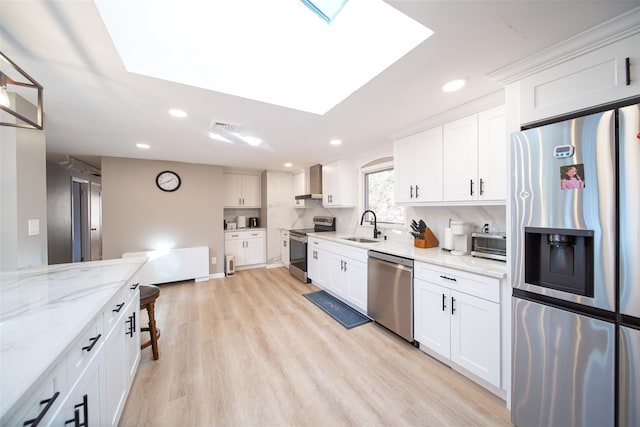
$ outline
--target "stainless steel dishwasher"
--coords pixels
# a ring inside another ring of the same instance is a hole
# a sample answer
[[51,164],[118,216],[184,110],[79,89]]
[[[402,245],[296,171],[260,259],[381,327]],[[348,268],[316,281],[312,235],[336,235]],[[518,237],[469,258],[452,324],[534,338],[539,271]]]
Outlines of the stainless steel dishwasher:
[[367,312],[368,316],[377,322],[410,342],[414,343],[413,328],[413,260],[370,250],[368,261],[368,297]]

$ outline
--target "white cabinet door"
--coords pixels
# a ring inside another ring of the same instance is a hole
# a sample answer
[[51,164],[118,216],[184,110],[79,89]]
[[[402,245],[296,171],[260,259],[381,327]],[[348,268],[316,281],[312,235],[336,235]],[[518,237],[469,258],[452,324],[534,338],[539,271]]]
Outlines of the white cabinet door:
[[357,190],[355,184],[355,170],[351,162],[344,160],[339,160],[323,166],[322,170],[323,180],[323,206],[328,207],[351,207],[355,206],[355,202],[357,195]]
[[505,115],[505,107],[502,105],[479,113],[478,118],[478,177],[479,181],[478,196],[478,200],[506,200],[506,171],[507,137]]
[[310,244],[308,247],[308,255],[307,259],[308,271],[308,276],[314,284],[324,289],[328,289],[328,284],[330,281],[330,267],[331,269],[330,253],[319,248],[320,247],[315,247]]
[[261,201],[260,180],[260,176],[254,175],[242,175],[242,206],[248,208],[259,208],[261,205]]
[[242,206],[242,176],[233,174],[223,174],[224,207],[238,207]]
[[107,425],[106,419],[105,404],[106,400],[105,395],[105,370],[104,351],[101,351],[90,363],[78,382],[72,390],[63,406],[57,414],[52,425],[57,425],[61,426],[65,425],[100,426]]
[[450,324],[451,320],[450,309],[450,293],[449,289],[418,279],[414,279],[414,335],[416,340],[423,346],[439,354],[448,359],[450,358]]
[[451,360],[467,370],[495,386],[500,388],[500,308],[499,304],[451,290],[452,313],[451,318]]
[[281,259],[282,263],[286,266],[288,266],[290,262],[289,236],[289,234],[288,230],[281,230]]
[[479,185],[477,177],[478,141],[478,133],[477,116],[475,114],[444,125],[443,129],[444,187],[444,201],[470,201],[476,199]]
[[139,299],[139,291],[136,291],[131,301],[129,308],[125,314],[124,320],[125,346],[125,366],[126,372],[125,376],[128,390],[130,389],[132,383],[141,358],[140,337],[140,330]]
[[265,240],[264,238],[250,238],[245,241],[245,255],[244,264],[248,265],[265,263],[266,259]]
[[240,239],[235,240],[225,240],[225,255],[234,255],[235,259],[235,265],[237,266],[245,264],[244,240]]
[[362,312],[366,314],[367,312],[367,264],[368,263],[346,258],[344,266],[347,278],[346,281],[346,301],[351,305],[357,308]]
[[299,208],[305,208],[305,199],[297,200],[295,198],[295,196],[304,195],[306,192],[306,175],[304,170],[294,174],[292,177],[293,185],[294,207]]
[[394,142],[394,199],[395,203],[401,203],[414,202],[416,179],[416,152],[416,136],[411,136]]
[[335,296],[343,300],[345,299],[347,284],[347,275],[345,269],[345,260],[340,255],[329,252],[327,254],[329,265],[329,280],[327,284],[327,289]]
[[414,203],[442,201],[442,182],[443,178],[442,153],[442,125],[402,139],[394,142],[394,199],[396,203]]
[[240,207],[247,208],[259,208],[261,204],[260,200],[260,176],[254,175],[223,174],[224,192],[224,207],[236,208]]
[[106,415],[108,426],[116,426],[120,414],[125,402],[127,387],[127,375],[125,363],[126,352],[125,327],[125,319],[121,316],[118,322],[105,341],[105,348],[106,370],[109,374],[106,379]]

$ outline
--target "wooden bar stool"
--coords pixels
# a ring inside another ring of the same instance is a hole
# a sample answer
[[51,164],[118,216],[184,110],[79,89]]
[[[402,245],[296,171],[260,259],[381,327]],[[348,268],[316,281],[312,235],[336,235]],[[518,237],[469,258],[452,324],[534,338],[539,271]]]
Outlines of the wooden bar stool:
[[141,332],[150,332],[150,340],[141,344],[141,350],[151,345],[152,347],[153,356],[154,360],[158,360],[159,356],[158,351],[158,346],[157,341],[160,336],[160,330],[156,327],[154,307],[155,302],[160,293],[160,287],[153,285],[140,285],[140,310],[147,309],[149,321],[148,326],[140,329]]

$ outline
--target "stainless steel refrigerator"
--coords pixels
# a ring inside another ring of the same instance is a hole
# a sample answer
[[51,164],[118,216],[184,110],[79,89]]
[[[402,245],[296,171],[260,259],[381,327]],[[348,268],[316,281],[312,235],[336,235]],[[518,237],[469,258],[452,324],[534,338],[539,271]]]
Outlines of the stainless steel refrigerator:
[[512,267],[513,287],[512,310],[512,422],[519,427],[540,426],[640,426],[640,388],[639,383],[640,365],[640,105],[631,105],[526,130],[512,135],[512,162],[513,170]]

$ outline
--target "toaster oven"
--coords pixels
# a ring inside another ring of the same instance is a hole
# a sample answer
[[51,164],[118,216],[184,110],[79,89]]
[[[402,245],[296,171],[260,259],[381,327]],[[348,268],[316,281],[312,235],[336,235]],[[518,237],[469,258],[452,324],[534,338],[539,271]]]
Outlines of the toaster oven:
[[501,234],[476,233],[472,233],[472,247],[471,254],[472,256],[502,261],[506,261],[506,236]]

